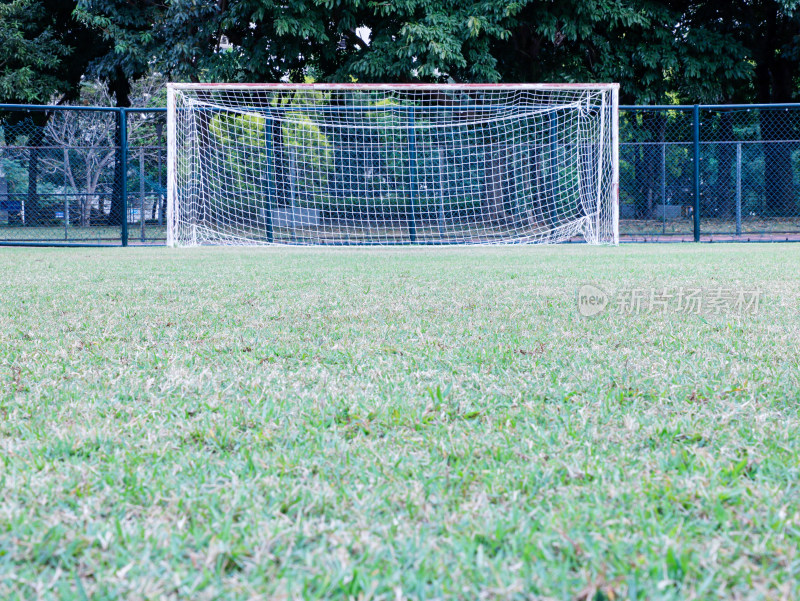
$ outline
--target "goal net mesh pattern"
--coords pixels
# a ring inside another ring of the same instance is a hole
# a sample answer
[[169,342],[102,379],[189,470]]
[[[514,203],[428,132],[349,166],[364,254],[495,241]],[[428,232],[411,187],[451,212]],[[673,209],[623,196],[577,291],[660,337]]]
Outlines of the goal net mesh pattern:
[[615,243],[614,105],[611,86],[600,87],[378,86],[214,86],[174,84],[171,89],[169,117],[170,171],[169,241],[178,245],[221,244],[460,244],[549,243],[581,238],[591,243]]

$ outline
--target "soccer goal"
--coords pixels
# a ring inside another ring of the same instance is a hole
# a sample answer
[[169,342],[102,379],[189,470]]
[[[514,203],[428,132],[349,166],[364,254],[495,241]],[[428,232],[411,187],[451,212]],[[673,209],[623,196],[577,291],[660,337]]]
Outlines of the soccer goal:
[[550,243],[582,239],[593,244],[618,244],[618,84],[389,85],[385,84],[169,84],[168,97],[168,245],[205,245],[318,244],[341,245]]

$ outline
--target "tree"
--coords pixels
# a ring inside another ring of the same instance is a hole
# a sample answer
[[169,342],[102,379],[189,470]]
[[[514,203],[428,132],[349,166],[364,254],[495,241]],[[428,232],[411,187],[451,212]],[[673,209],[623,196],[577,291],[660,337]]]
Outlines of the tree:
[[[51,180],[63,181],[63,193],[82,193],[77,202],[79,214],[77,221],[81,226],[88,226],[97,221],[108,222],[114,206],[114,195],[109,203],[106,196],[97,192],[104,188],[111,193],[117,180],[108,178],[109,166],[113,164],[117,156],[114,116],[107,113],[68,111],[57,111],[51,116],[43,130],[43,138],[48,148],[56,148],[56,152],[43,153],[40,160],[42,170],[49,174]],[[116,102],[104,82],[95,80],[84,83],[81,87],[80,103],[89,106],[113,106]],[[162,77],[155,75],[132,81],[130,98],[137,106],[144,106],[165,83]],[[128,118],[128,145],[152,145],[160,143],[155,139],[156,133],[150,121]]]
[[51,27],[41,23],[43,7],[32,0],[11,0],[11,2],[0,6],[0,39],[4,40],[0,48],[0,102],[11,103],[33,103],[46,101],[53,92],[63,88],[67,85],[59,71],[62,57],[69,53],[69,48],[62,44]]
[[[10,3],[0,6],[0,37],[4,42],[0,47],[0,102],[13,103],[33,103],[45,101],[54,91],[69,87],[60,69],[62,57],[69,53],[69,48],[62,44],[47,21],[44,6],[31,0],[12,0]],[[27,117],[30,123],[22,122],[26,117],[21,113],[12,113],[5,116],[6,127],[14,130],[29,129],[28,143],[29,148],[27,202],[29,213],[35,221],[39,213],[38,176],[38,164],[42,142],[41,127],[48,117],[44,114],[35,114]]]
[[[402,2],[370,3],[367,9],[359,12],[360,24],[371,31],[370,43],[356,36],[354,30],[343,32],[343,43],[352,45],[353,50],[334,74],[337,79],[344,80],[348,77],[371,81],[415,81],[498,82],[502,74],[497,70],[497,58],[491,52],[492,41],[505,39],[509,34],[507,25],[519,9],[519,4],[490,0],[479,2],[460,0],[445,2],[430,0],[407,0]],[[361,4],[356,1],[352,5],[357,7]]]
[[[737,4],[734,19],[730,20],[731,34],[748,48],[748,57],[754,65],[755,75],[750,98],[760,103],[786,103],[800,101],[800,9],[800,3],[796,0],[747,0]],[[791,152],[791,145],[772,142],[783,139],[795,139],[800,133],[800,129],[789,113],[779,110],[761,110],[760,115],[761,139],[768,141],[763,145],[764,159],[764,174],[766,199],[764,209],[767,216],[784,216],[797,214],[800,207],[795,196]]]
[[0,103],[45,103],[56,97],[59,102],[76,99],[81,79],[87,72],[88,66],[95,56],[106,51],[108,47],[99,32],[86,27],[73,16],[74,2],[60,0],[10,0],[0,6],[0,37],[3,41],[0,51]]
[[[79,83],[93,54],[103,49],[105,43],[96,33],[83,26],[72,17],[73,3],[56,0],[12,0],[0,7],[0,39],[4,40],[0,53],[0,103],[43,103],[54,97],[58,103],[77,97]],[[38,190],[40,176],[39,170],[44,127],[50,115],[43,110],[28,114],[10,111],[1,116],[7,126],[20,131],[26,128],[29,151],[26,207],[26,224],[37,225],[43,215]]]
[[[729,40],[741,49],[741,64],[749,66],[748,77],[738,86],[720,87],[715,101],[722,103],[734,102],[784,103],[800,101],[800,3],[796,0],[747,0],[723,5],[710,0],[688,3],[684,8],[685,20],[690,30],[709,32]],[[785,216],[796,213],[799,207],[794,196],[793,171],[790,145],[769,141],[795,138],[800,132],[787,111],[764,109],[759,112],[758,121],[764,159],[765,200],[764,210],[767,216]],[[713,189],[709,208],[716,214],[732,214],[733,179],[734,149],[732,145],[722,145],[713,150],[717,161],[717,184]],[[716,139],[734,140],[734,114],[722,112],[716,124]],[[712,80],[708,87],[719,87],[719,83]],[[709,48],[709,55],[713,56],[716,48]]]
[[720,101],[723,93],[736,89],[752,75],[752,67],[744,61],[745,49],[729,36],[703,24],[698,25],[686,19],[688,2],[669,0],[654,2],[640,0],[624,3],[610,3],[597,0],[546,3],[529,1],[506,23],[511,34],[492,45],[492,52],[498,61],[498,69],[504,81],[615,81],[621,84],[621,102],[631,104],[672,103],[679,99],[694,102]]
[[[78,0],[76,13],[84,24],[102,30],[114,47],[112,58],[130,72],[147,64],[155,57],[153,66],[179,80],[276,81],[287,79],[300,82],[309,75],[318,80],[381,80],[388,81],[443,80],[449,76],[462,81],[496,81],[498,74],[492,67],[494,60],[488,52],[490,36],[505,34],[497,22],[510,10],[497,1],[478,3],[461,0],[444,3],[438,0],[406,0],[402,2],[373,3],[362,0],[319,0],[276,3],[269,0],[175,0],[170,3],[118,0]],[[109,72],[104,60],[93,63],[98,75]],[[371,42],[358,33],[361,27],[372,32]],[[230,41],[231,47],[225,50],[223,40]]]

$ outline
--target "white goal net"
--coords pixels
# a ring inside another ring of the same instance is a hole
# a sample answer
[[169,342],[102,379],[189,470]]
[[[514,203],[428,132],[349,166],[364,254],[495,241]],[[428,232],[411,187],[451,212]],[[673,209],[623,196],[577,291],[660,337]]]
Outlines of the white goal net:
[[172,245],[349,244],[457,244],[551,243],[575,239],[595,244],[617,244],[618,120],[617,84],[567,85],[545,84],[498,85],[280,84],[170,84],[168,92],[168,243]]

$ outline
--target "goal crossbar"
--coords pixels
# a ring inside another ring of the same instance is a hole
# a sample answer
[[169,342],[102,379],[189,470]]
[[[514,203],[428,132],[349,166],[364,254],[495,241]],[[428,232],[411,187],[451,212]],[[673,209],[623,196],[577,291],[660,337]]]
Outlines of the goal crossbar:
[[271,90],[295,90],[299,89],[320,90],[453,90],[536,90],[542,91],[565,90],[601,90],[614,91],[619,89],[619,84],[615,83],[477,83],[456,84],[452,83],[437,84],[433,83],[277,83],[220,83],[168,83],[168,87],[178,90],[226,90],[254,89]]

